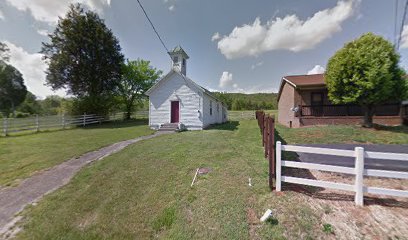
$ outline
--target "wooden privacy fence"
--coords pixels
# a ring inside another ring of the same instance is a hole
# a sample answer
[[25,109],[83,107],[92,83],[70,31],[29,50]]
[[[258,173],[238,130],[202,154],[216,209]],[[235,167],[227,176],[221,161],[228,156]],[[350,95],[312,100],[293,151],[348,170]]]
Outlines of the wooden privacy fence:
[[265,158],[267,158],[269,165],[269,186],[272,191],[273,189],[273,180],[275,177],[275,140],[274,135],[275,131],[275,119],[273,115],[266,114],[262,111],[256,111],[255,114],[262,136],[262,144],[264,148],[264,154]]
[[[289,145],[283,145],[278,141],[276,144],[276,191],[281,191],[281,183],[283,182],[329,188],[355,192],[355,204],[359,206],[363,206],[363,194],[365,193],[396,196],[399,197],[408,197],[408,191],[375,187],[368,186],[364,186],[363,181],[364,176],[391,178],[408,179],[408,172],[391,171],[372,169],[365,169],[364,164],[365,158],[376,159],[381,159],[385,161],[391,160],[398,161],[404,161],[408,162],[408,154],[393,153],[375,152],[366,151],[361,147],[356,147],[355,150],[345,150],[322,148],[308,147]],[[281,159],[281,151],[288,151],[306,153],[329,155],[351,157],[355,157],[355,168],[331,165],[309,163],[284,160]],[[316,180],[286,176],[282,176],[282,167],[286,167],[306,169],[312,169],[346,174],[355,175],[355,181],[354,185],[348,184]]]

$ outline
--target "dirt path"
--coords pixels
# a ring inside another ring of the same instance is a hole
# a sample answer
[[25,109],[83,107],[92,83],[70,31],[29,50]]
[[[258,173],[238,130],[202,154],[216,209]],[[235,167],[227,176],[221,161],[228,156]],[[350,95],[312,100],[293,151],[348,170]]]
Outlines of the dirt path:
[[92,152],[87,153],[79,157],[71,159],[59,165],[53,167],[48,170],[36,174],[24,180],[16,187],[0,189],[0,237],[9,234],[13,235],[13,231],[19,231],[17,230],[13,230],[13,227],[19,218],[16,214],[23,210],[28,204],[32,204],[41,199],[44,195],[54,191],[59,188],[68,183],[73,176],[85,165],[94,161],[100,160],[123,149],[129,145],[140,141],[153,138],[160,135],[171,133],[172,132],[156,132],[155,134],[136,138],[116,143]]

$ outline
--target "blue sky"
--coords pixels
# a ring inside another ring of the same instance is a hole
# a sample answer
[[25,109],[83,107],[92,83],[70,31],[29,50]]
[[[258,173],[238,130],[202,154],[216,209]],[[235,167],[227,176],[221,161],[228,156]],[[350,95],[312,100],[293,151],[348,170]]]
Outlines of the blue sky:
[[[140,0],[145,8],[169,49],[180,44],[189,55],[187,75],[199,84],[212,90],[253,93],[254,92],[276,92],[282,76],[294,74],[306,74],[313,68],[315,73],[323,71],[328,59],[347,42],[366,32],[372,32],[381,35],[390,41],[394,40],[395,0],[311,0],[305,1],[283,0],[209,0],[205,1],[193,0]],[[151,61],[152,65],[166,72],[170,70],[170,59],[159,42],[138,5],[136,0],[0,0],[0,41],[5,41],[11,49],[11,57],[10,62],[22,72],[29,90],[38,96],[43,97],[54,93],[44,85],[46,64],[41,61],[40,47],[42,41],[48,41],[46,34],[54,29],[58,16],[64,14],[69,2],[81,2],[94,11],[98,12],[119,39],[125,57],[131,59],[142,58]],[[408,28],[402,40],[402,47],[399,51],[402,57],[402,66],[408,68]],[[404,1],[399,1],[398,21],[401,25]],[[62,89],[55,94],[65,95]]]

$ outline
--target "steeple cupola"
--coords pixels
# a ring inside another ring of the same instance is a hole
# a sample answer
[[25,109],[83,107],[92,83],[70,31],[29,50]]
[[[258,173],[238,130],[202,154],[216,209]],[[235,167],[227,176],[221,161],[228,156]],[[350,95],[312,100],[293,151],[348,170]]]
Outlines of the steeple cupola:
[[177,71],[183,74],[184,75],[186,75],[187,61],[188,58],[189,60],[189,57],[183,49],[179,46],[177,46],[172,50],[168,52],[171,57],[172,61],[172,68]]

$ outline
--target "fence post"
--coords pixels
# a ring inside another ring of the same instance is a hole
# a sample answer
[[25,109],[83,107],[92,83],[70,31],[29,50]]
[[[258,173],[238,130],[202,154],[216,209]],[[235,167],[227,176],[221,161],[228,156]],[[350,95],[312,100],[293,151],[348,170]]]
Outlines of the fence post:
[[4,136],[7,136],[8,134],[8,118],[4,118],[3,121],[3,130]]
[[65,119],[65,112],[63,112],[62,117],[62,128],[65,129],[65,124],[66,126]]
[[36,115],[35,122],[36,128],[36,132],[39,132],[40,129],[39,124],[39,118],[37,113]]
[[265,117],[265,121],[264,126],[265,124],[264,133],[264,138],[265,142],[264,149],[264,157],[266,158],[268,157],[269,143],[269,117],[267,116]]
[[86,123],[86,113],[84,113],[83,118],[83,127],[85,127]]
[[268,122],[269,124],[269,138],[268,140],[269,144],[268,148],[269,172],[269,185],[271,190],[273,190],[273,179],[275,176],[275,164],[274,160],[275,156],[274,151],[274,118],[272,117],[270,117]]
[[279,192],[281,191],[281,143],[282,142],[278,141],[276,143],[276,191]]
[[363,190],[363,184],[364,164],[364,148],[360,147],[356,147],[355,150],[355,204],[358,206],[363,206],[363,195],[364,197]]
[[266,136],[267,132],[266,131],[267,123],[266,118],[267,120],[267,115],[265,114],[263,114],[263,122],[262,126],[263,124],[263,130],[262,128],[263,132],[263,136],[262,134],[263,138],[263,145],[265,148],[266,144]]

